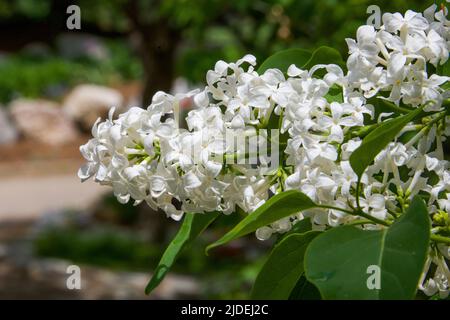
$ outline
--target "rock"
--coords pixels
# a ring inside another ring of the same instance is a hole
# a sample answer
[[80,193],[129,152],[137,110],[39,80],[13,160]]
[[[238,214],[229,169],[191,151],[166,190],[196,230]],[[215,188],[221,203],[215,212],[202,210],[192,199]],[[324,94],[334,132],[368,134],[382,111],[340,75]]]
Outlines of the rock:
[[109,110],[112,107],[120,108],[122,106],[124,98],[119,91],[106,87],[95,85],[79,85],[73,89],[73,91],[65,98],[63,105],[63,110],[69,117],[81,125],[84,130],[89,131],[95,122],[99,117],[106,118]]
[[[31,257],[26,263],[15,266],[14,273],[22,269],[24,273],[20,280],[26,281],[27,286],[16,285],[15,295],[21,297],[25,292],[41,298],[48,298],[59,293],[60,297],[72,299],[75,293],[78,299],[189,299],[200,298],[200,283],[192,277],[169,273],[159,287],[154,290],[150,296],[145,295],[144,290],[150,276],[148,273],[123,271],[114,271],[99,267],[86,265],[77,265],[80,269],[81,290],[68,290],[67,286],[68,272],[68,266],[74,266],[72,262],[63,259]],[[0,279],[10,284],[11,280],[6,281],[8,273],[12,279],[11,272],[4,272],[5,276],[0,272]],[[13,294],[6,291],[3,295],[12,299]],[[15,261],[11,259],[6,262],[14,265]],[[42,295],[42,290],[51,294],[52,295]],[[0,291],[0,298],[3,298]]]
[[23,135],[34,140],[51,145],[62,145],[73,141],[77,138],[78,133],[74,125],[57,104],[46,100],[34,100],[21,99],[13,101],[10,105],[10,108],[12,116],[18,128]]
[[97,60],[107,59],[109,55],[109,52],[100,38],[88,34],[70,33],[66,33],[61,35],[57,38],[57,47],[59,52],[61,56],[69,59],[86,58]]
[[0,107],[0,145],[9,144],[11,144],[17,141],[18,137],[18,132],[17,130],[12,123],[12,122],[7,113],[1,105]]

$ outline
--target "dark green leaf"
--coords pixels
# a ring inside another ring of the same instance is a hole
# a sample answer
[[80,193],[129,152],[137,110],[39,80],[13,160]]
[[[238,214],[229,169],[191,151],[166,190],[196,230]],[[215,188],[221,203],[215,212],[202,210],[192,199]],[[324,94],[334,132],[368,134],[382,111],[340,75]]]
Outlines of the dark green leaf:
[[[428,252],[430,236],[430,222],[426,206],[423,200],[418,196],[413,199],[407,212],[389,228],[375,231],[365,231],[352,226],[337,227],[323,233],[312,241],[305,254],[305,272],[307,279],[319,289],[323,298],[328,299],[412,299],[415,295],[420,277],[422,273]],[[376,271],[370,271],[369,266],[379,267],[379,289],[375,288],[369,289],[368,284],[373,284],[372,280],[376,275]]]
[[450,63],[447,59],[447,61],[444,65],[440,65],[439,64],[438,69],[440,72],[438,72],[438,73],[444,76],[450,76]]
[[299,221],[292,226],[292,228],[287,234],[301,233],[305,233],[312,230],[312,223],[310,218],[308,217],[305,218]]
[[309,209],[317,206],[307,195],[295,190],[291,190],[277,194],[267,201],[267,202],[246,217],[230,231],[217,241],[207,247],[207,252],[212,248],[223,245],[235,239],[243,236],[256,230],[261,227],[268,225],[283,218],[294,214],[303,210]]
[[280,242],[285,238],[293,234],[298,234],[305,233],[312,230],[312,226],[311,219],[307,217],[303,219],[294,224],[290,230],[284,234],[280,235],[276,243]]
[[[278,133],[278,144],[286,144],[288,139],[289,139],[289,134],[288,132],[282,133],[279,131],[279,129],[281,125],[280,116],[275,114],[273,111],[272,114],[271,114],[267,125],[267,129],[276,129]],[[283,154],[280,154],[280,162],[283,161]]]
[[267,69],[276,68],[280,70],[285,73],[287,72],[288,68],[291,64],[295,64],[298,68],[302,68],[308,61],[311,57],[311,53],[309,51],[301,49],[289,49],[282,51],[278,52],[266,59],[260,66],[257,71],[260,74],[264,73]]
[[[440,66],[441,72],[438,74],[445,76],[450,77],[450,63],[447,59],[447,62],[442,66]],[[450,90],[450,82],[448,81],[441,86],[444,90]]]
[[304,275],[302,275],[300,279],[297,282],[289,297],[289,300],[321,300],[321,296],[319,291],[312,283],[308,281]]
[[315,231],[311,231],[303,234],[293,234],[285,238],[275,246],[266,262],[259,273],[255,281],[252,293],[252,299],[288,299],[297,282],[300,278],[304,271],[303,263],[305,250],[309,244],[320,232]]
[[322,46],[315,50],[310,58],[306,64],[304,64],[302,69],[310,69],[314,66],[320,64],[335,64],[341,67],[341,68],[345,68],[345,64],[339,52],[335,49],[326,46]]
[[387,121],[383,123],[365,137],[359,147],[354,151],[350,157],[350,163],[353,169],[358,176],[361,177],[365,170],[373,161],[380,151],[381,151],[397,136],[404,126],[410,122],[422,112],[422,108],[419,108],[409,113]]
[[145,290],[145,294],[149,294],[152,290],[158,286],[174,263],[179,254],[184,247],[189,244],[200,234],[218,217],[219,213],[215,212],[211,212],[209,213],[187,213],[179,230],[175,237],[166,249],[152,277]]
[[336,102],[343,103],[343,92],[342,87],[335,85],[333,85],[329,90],[325,97],[326,98],[328,102]]
[[377,96],[370,98],[367,100],[367,104],[373,105],[375,113],[374,112],[374,117],[372,118],[367,117],[367,121],[363,122],[366,124],[370,124],[377,123],[377,120],[381,114],[382,113],[393,113],[393,117],[392,115],[391,118],[403,115],[404,113],[405,112],[401,112],[396,108],[392,108],[393,103]]

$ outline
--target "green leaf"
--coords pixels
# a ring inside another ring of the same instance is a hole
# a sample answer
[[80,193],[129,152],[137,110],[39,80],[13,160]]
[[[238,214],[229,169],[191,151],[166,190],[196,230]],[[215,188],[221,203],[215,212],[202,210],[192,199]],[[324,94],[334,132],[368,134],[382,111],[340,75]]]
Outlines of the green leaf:
[[[267,69],[274,68],[280,69],[282,72],[286,73],[290,65],[295,64],[299,69],[308,70],[318,64],[336,64],[345,69],[345,63],[342,58],[342,57],[338,51],[330,47],[322,46],[317,49],[311,54],[309,51],[301,49],[289,49],[278,52],[266,59],[260,66],[257,71],[260,74],[264,73]],[[321,76],[326,72],[320,70],[315,73]]]
[[[442,66],[440,66],[442,70],[442,72],[438,74],[440,74],[444,76],[450,77],[450,63],[447,59],[447,62]],[[450,82],[446,81],[441,87],[445,90],[449,90],[450,88]]]
[[[277,115],[273,112],[272,112],[269,119],[267,126],[267,129],[276,129],[278,132],[278,144],[286,144],[289,138],[289,133],[287,132],[282,133],[280,132],[281,120],[279,115]],[[283,156],[281,153],[280,158],[280,162],[283,161]]]
[[301,68],[307,63],[311,56],[311,54],[309,51],[301,49],[288,49],[276,53],[271,56],[264,61],[257,70],[259,74],[264,73],[267,69],[276,68],[280,70],[285,73],[287,72],[288,68],[291,64],[295,64],[299,68]]
[[297,282],[289,297],[289,300],[321,300],[321,296],[319,290],[310,282],[309,282],[303,274],[299,280]]
[[380,151],[381,151],[386,147],[388,143],[395,139],[404,126],[410,122],[423,111],[421,107],[412,112],[384,122],[364,138],[360,146],[354,151],[350,157],[350,163],[353,169],[358,176],[361,177],[365,170],[373,161]]
[[335,85],[333,85],[325,96],[328,102],[336,102],[343,103],[343,91],[342,87]]
[[314,66],[320,64],[335,64],[341,67],[341,68],[345,68],[345,63],[342,58],[341,54],[335,49],[326,46],[322,46],[315,50],[310,58],[307,63],[303,65],[301,69],[305,69],[309,70]]
[[217,212],[211,212],[209,213],[187,213],[179,230],[175,237],[166,249],[150,281],[146,287],[145,293],[148,294],[159,285],[177,258],[182,249],[189,244],[200,234],[218,217],[219,213]]
[[312,223],[310,217],[307,217],[295,223],[289,231],[279,236],[279,237],[276,242],[276,244],[277,244],[287,237],[293,234],[298,234],[305,233],[312,230]]
[[399,104],[399,107],[392,102],[385,99],[381,96],[374,96],[374,97],[367,99],[366,103],[373,106],[375,112],[373,118],[366,116],[364,123],[367,124],[375,124],[378,122],[377,120],[382,113],[393,113],[392,118],[396,118],[394,117],[405,115],[403,114],[408,113],[415,110],[407,106],[402,103]]
[[[319,289],[323,298],[328,299],[412,299],[415,295],[427,256],[430,238],[430,222],[426,206],[423,200],[418,196],[413,199],[407,212],[396,222],[386,229],[374,231],[367,231],[351,226],[345,226],[337,227],[323,233],[311,242],[305,254],[305,272],[307,279]],[[371,265],[379,267],[379,288],[368,289],[377,273],[368,269]]]
[[299,233],[305,233],[312,230],[312,224],[310,216],[305,218],[295,223],[292,227],[292,229],[287,232],[286,235],[290,234]]
[[207,247],[206,252],[207,252],[213,248],[223,245],[235,239],[255,231],[259,228],[270,224],[283,218],[299,212],[303,210],[309,209],[317,206],[307,195],[295,190],[290,190],[275,195],[252,213],[247,216],[230,231],[217,241]]
[[304,271],[303,263],[305,250],[309,244],[320,232],[316,231],[312,231],[302,234],[293,234],[285,238],[277,244],[271,252],[269,257],[256,278],[252,292],[252,299],[288,299],[297,282],[300,278]]
[[448,61],[443,65],[439,65],[438,68],[441,69],[441,72],[438,73],[444,76],[450,76],[450,62]]

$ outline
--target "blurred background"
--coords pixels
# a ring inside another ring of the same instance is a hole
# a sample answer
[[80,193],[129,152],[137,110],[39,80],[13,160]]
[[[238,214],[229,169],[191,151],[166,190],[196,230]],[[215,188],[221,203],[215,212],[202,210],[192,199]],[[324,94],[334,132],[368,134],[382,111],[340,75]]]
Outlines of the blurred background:
[[[90,181],[81,184],[75,173],[83,161],[78,147],[89,139],[90,128],[98,117],[105,117],[110,106],[116,106],[121,113],[131,106],[147,106],[156,91],[162,90],[174,93],[204,86],[206,72],[220,59],[233,62],[247,53],[253,53],[260,63],[275,51],[295,47],[310,49],[325,45],[338,49],[345,58],[347,53],[345,37],[354,37],[358,26],[366,22],[368,5],[377,4],[385,12],[422,11],[433,3],[424,1],[326,0],[238,0],[168,0],[164,1],[124,0],[69,1],[63,0],[0,0],[0,299],[52,299],[99,299],[246,298],[256,274],[267,253],[270,243],[261,243],[252,236],[215,251],[208,258],[204,254],[205,244],[211,242],[224,232],[238,218],[233,215],[219,219],[195,244],[185,250],[171,273],[151,296],[144,296],[144,288],[163,251],[178,229],[179,223],[169,220],[162,214],[153,212],[146,206],[119,205],[107,187],[101,187]],[[82,290],[70,290],[66,288],[67,268],[71,263],[81,267]],[[66,21],[74,12],[66,12],[70,4],[80,7],[81,28],[69,30]]]

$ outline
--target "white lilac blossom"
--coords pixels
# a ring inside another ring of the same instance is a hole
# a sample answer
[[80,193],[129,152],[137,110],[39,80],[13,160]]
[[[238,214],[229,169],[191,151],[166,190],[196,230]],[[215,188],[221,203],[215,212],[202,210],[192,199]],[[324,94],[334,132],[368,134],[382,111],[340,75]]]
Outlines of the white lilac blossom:
[[[349,50],[346,74],[337,64],[317,65],[306,71],[292,64],[284,75],[279,69],[269,69],[260,75],[255,71],[256,59],[249,54],[234,63],[217,62],[213,70],[207,72],[205,89],[174,96],[161,92],[156,93],[148,109],[134,107],[114,119],[112,109],[106,122],[97,121],[92,130],[93,138],[79,148],[87,162],[77,173],[83,181],[91,177],[101,184],[111,186],[118,201],[125,203],[132,199],[136,205],[144,201],[154,209],[161,209],[171,218],[179,221],[185,212],[203,213],[217,211],[227,214],[240,210],[250,214],[275,193],[292,189],[301,191],[317,203],[351,211],[357,206],[375,219],[388,220],[404,211],[412,197],[420,193],[426,200],[435,231],[449,222],[450,196],[450,181],[449,162],[444,159],[443,145],[450,133],[450,118],[444,104],[449,95],[444,86],[449,78],[435,73],[448,59],[450,32],[446,12],[433,6],[422,14],[411,11],[383,15],[383,24],[378,30],[365,24],[357,30],[356,40],[346,39]],[[362,177],[359,204],[356,198],[357,176],[350,165],[349,157],[359,146],[365,133],[375,125],[391,119],[393,112],[377,111],[375,105],[376,99],[387,99],[395,110],[412,110],[421,106],[433,114],[421,122],[408,124],[398,137],[379,153]],[[279,146],[283,161],[275,170],[267,170],[271,159],[262,157],[256,166],[229,160],[247,155],[239,142],[236,148],[230,148],[227,138],[235,139],[262,137],[256,144],[267,148],[269,136],[261,134],[273,116],[279,117],[279,132],[287,136],[285,144]],[[300,220],[310,216],[314,228],[321,229],[349,223],[359,218],[339,210],[317,208],[303,211],[257,230],[256,235],[260,240],[268,239],[275,233],[286,233]],[[447,297],[450,291],[449,246],[431,247],[426,271],[419,287],[426,294]],[[187,128],[180,128],[178,116],[180,104],[187,99],[195,106],[186,117]],[[342,100],[330,99],[328,94],[332,88],[340,88]],[[361,228],[375,228],[364,224]]]
[[348,82],[352,88],[362,92],[366,98],[372,97],[378,93],[385,94],[385,98],[397,104],[401,102],[416,107],[433,99],[435,109],[439,109],[444,98],[444,91],[440,86],[449,79],[435,74],[429,76],[426,71],[431,68],[440,68],[448,59],[448,42],[450,38],[450,32],[448,20],[441,10],[435,11],[437,7],[433,6],[428,9],[424,15],[409,10],[403,15],[399,13],[385,13],[382,18],[384,24],[377,30],[372,26],[365,25],[358,28],[356,40],[346,39],[349,49],[350,56],[347,62],[348,72]]
[[[267,108],[272,110],[275,104],[273,97],[277,84],[285,78],[278,70],[269,70],[261,76],[254,72],[251,65],[255,63],[255,58],[249,55],[235,63],[218,62],[214,71],[208,72],[207,80],[209,85],[203,90],[175,96],[160,92],[155,95],[151,104],[146,110],[133,107],[113,121],[113,109],[110,113],[109,119],[104,122],[97,121],[92,130],[93,138],[80,149],[88,163],[79,170],[79,176],[83,180],[93,176],[96,182],[113,187],[114,193],[120,202],[126,202],[133,198],[136,204],[145,201],[154,209],[160,208],[169,216],[177,220],[181,218],[184,212],[206,212],[218,210],[228,213],[234,212],[237,206],[247,212],[254,210],[268,198],[271,185],[270,178],[238,164],[224,165],[224,157],[227,153],[225,141],[226,129],[233,129],[232,133],[237,137],[251,137],[256,135],[255,127],[263,123]],[[189,113],[186,119],[187,129],[179,128],[177,116],[180,101],[191,98],[196,108]],[[245,63],[250,66],[246,71],[240,66]]]

